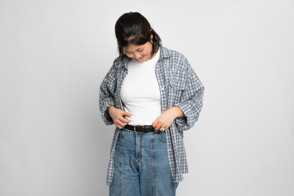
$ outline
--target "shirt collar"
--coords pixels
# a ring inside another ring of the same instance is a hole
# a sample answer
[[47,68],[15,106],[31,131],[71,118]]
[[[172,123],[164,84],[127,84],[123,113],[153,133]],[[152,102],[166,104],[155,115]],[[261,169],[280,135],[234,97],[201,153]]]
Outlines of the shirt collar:
[[[162,46],[162,44],[160,44],[160,55],[159,60],[162,60],[164,58],[169,58],[170,56],[169,49],[167,48]],[[119,67],[127,68],[126,67],[126,66],[128,62],[131,58],[127,58],[123,60],[119,65]]]

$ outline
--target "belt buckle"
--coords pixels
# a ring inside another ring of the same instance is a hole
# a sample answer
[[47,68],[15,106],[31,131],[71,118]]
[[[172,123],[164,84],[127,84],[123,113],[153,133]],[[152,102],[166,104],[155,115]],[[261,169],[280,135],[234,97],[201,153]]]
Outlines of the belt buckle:
[[137,132],[136,130],[136,126],[141,127],[145,127],[141,125],[134,125],[134,132],[137,133],[143,133],[141,132]]

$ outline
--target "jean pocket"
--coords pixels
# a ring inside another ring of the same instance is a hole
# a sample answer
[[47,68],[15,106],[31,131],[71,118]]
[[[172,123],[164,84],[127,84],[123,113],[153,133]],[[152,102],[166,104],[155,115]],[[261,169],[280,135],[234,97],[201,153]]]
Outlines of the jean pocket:
[[160,140],[166,143],[167,142],[166,139],[166,132],[159,132],[158,136]]

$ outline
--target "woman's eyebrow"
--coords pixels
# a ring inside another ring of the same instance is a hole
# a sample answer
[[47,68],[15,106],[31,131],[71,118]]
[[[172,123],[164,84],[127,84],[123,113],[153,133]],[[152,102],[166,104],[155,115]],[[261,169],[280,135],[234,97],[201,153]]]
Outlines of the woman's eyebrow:
[[[141,48],[143,47],[139,48],[135,51],[142,49]],[[124,51],[127,52],[131,52],[129,51]]]

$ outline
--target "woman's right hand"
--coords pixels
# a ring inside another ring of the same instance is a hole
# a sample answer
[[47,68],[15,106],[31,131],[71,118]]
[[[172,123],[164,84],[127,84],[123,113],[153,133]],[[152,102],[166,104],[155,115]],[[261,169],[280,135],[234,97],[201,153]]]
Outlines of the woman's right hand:
[[128,119],[126,119],[122,116],[131,116],[133,115],[127,112],[116,108],[112,105],[110,106],[109,106],[107,110],[110,115],[111,116],[113,120],[115,125],[120,129],[121,129],[130,122],[132,121]]

